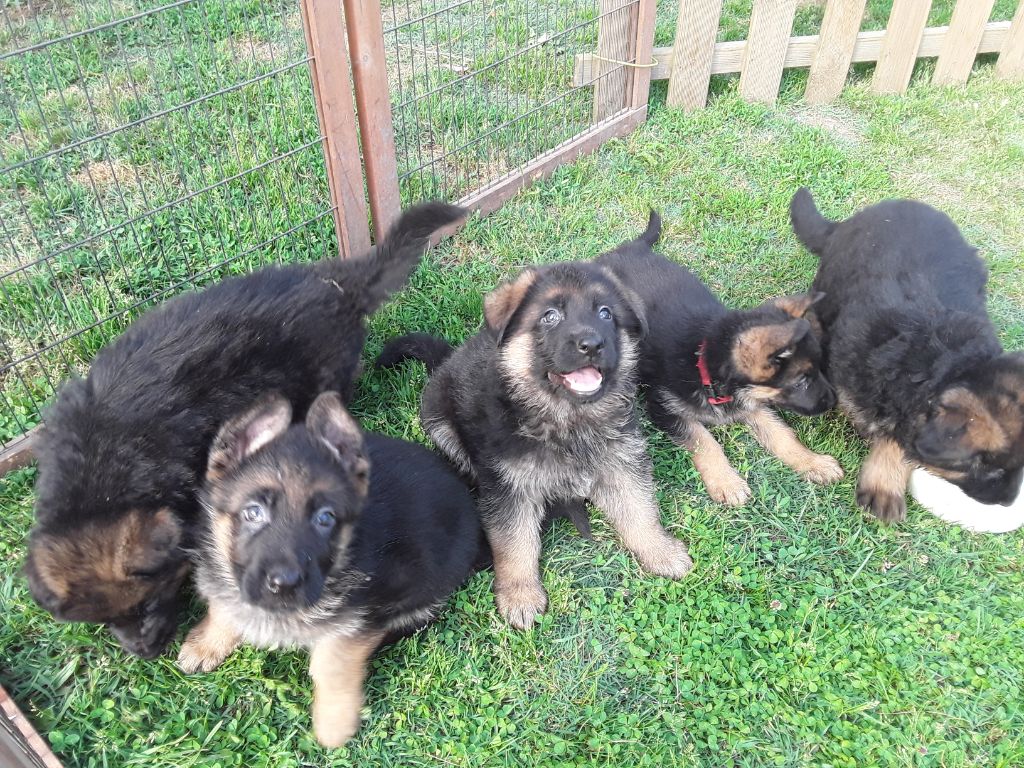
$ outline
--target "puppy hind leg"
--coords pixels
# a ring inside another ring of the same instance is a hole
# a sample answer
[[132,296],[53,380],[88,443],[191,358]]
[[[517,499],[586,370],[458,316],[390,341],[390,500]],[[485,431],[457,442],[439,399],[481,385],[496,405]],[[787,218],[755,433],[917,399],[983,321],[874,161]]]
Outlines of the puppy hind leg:
[[[522,500],[495,514],[483,514],[484,528],[492,551],[495,573],[495,600],[499,613],[517,629],[529,628],[547,608],[547,596],[540,579],[539,562],[541,547],[540,529],[544,514],[543,506]],[[482,512],[491,505],[481,499]]]
[[675,579],[683,578],[691,569],[693,564],[686,544],[672,536],[661,524],[660,513],[655,496],[650,464],[645,454],[634,459],[625,471],[616,472],[597,481],[591,491],[591,501],[602,510],[616,531],[626,549],[634,555],[646,571],[657,575]]
[[892,438],[885,437],[873,439],[869,453],[861,467],[857,488],[857,501],[883,522],[889,523],[903,521],[906,517],[906,491],[912,467],[908,462],[902,449]]
[[843,471],[837,460],[832,456],[815,453],[802,444],[795,433],[777,414],[766,408],[757,408],[745,417],[745,421],[750,427],[755,437],[766,449],[808,481],[823,485],[836,482],[843,478]]
[[241,644],[241,636],[233,624],[226,620],[212,602],[204,619],[191,630],[183,643],[177,659],[177,667],[187,674],[193,674],[197,672],[209,672],[217,668]]
[[312,712],[314,734],[321,745],[328,748],[337,748],[346,743],[358,730],[364,698],[364,685],[369,660],[383,639],[385,633],[377,631],[367,631],[351,636],[330,637],[319,642],[313,647],[310,662],[310,674],[314,684],[314,698]]

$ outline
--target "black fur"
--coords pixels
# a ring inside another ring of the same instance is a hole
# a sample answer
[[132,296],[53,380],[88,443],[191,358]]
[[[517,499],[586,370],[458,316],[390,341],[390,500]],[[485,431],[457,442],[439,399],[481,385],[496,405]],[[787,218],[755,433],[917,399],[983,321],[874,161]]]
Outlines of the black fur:
[[446,339],[426,333],[411,333],[389,340],[375,362],[375,367],[382,368],[388,368],[408,359],[418,360],[424,363],[428,373],[432,373],[438,367],[456,350]]
[[[201,594],[217,607],[239,616],[243,636],[250,627],[257,645],[312,645],[342,619],[357,622],[361,631],[379,632],[395,637],[418,629],[467,578],[477,561],[482,537],[476,510],[468,488],[443,459],[424,447],[372,433],[360,433],[353,420],[351,430],[339,429],[327,411],[342,412],[340,400],[330,393],[320,397],[304,424],[270,427],[270,441],[249,454],[244,447],[220,474],[207,482],[204,493],[211,526],[220,517],[231,527],[232,552],[223,552],[223,543],[207,531],[197,554],[197,583]],[[253,505],[263,510],[257,523],[245,519],[246,507]]]
[[[827,221],[817,210],[807,188],[798,190],[790,204],[793,227],[800,240],[821,259],[813,287],[828,294],[815,310],[825,336],[828,375],[858,428],[868,437],[887,437],[897,442],[911,462],[962,475],[958,478],[945,475],[973,497],[985,503],[1011,503],[1020,485],[1024,458],[1024,436],[1020,430],[1024,358],[1020,353],[1004,353],[986,311],[986,266],[949,217],[924,203],[911,200],[892,200],[873,205],[842,222]],[[928,447],[944,414],[944,397],[957,388],[973,393],[1009,432],[1007,450],[963,456],[961,433],[942,433],[943,451]],[[896,518],[905,514],[901,493]]]
[[[28,568],[33,595],[58,618],[68,615],[99,622],[155,623],[143,605],[124,605],[123,615],[88,614],[87,599],[58,600],[32,566],[32,550],[50,535],[72,537],[84,526],[115,524],[133,509],[149,515],[168,507],[187,530],[196,520],[198,489],[210,441],[222,421],[269,389],[283,392],[301,416],[317,394],[330,388],[351,395],[365,337],[364,318],[403,285],[418,263],[432,233],[463,218],[464,209],[433,202],[412,209],[402,215],[384,242],[363,257],[348,260],[328,259],[314,264],[267,267],[249,275],[225,280],[199,292],[182,295],[144,314],[123,335],[98,354],[86,378],[67,382],[46,417],[46,426],[37,445],[40,473],[36,489],[38,498]],[[159,652],[171,634],[163,632],[149,641],[129,648],[145,656]],[[177,613],[173,603],[162,606],[158,623],[173,630]],[[155,589],[168,565],[157,559],[149,576]],[[174,560],[177,553],[161,553]]]
[[[695,274],[652,250],[660,229],[660,218],[653,211],[646,233],[600,257],[597,262],[611,269],[617,277],[638,295],[646,307],[649,332],[641,343],[640,381],[654,392],[667,391],[693,412],[694,417],[714,423],[732,421],[752,404],[743,397],[744,390],[754,385],[779,390],[770,404],[806,415],[822,413],[835,405],[835,395],[819,369],[820,347],[807,322],[793,317],[771,301],[753,309],[731,310],[721,303]],[[774,352],[788,355],[776,360],[772,376],[756,379],[736,365],[732,352],[739,336],[748,329],[778,324],[792,324],[794,333],[787,344]],[[705,339],[707,343],[704,355],[717,395],[735,397],[731,402],[711,406],[697,369],[698,350]],[[659,405],[657,396],[649,398],[649,411],[657,426],[671,432],[679,417]],[[810,371],[806,379],[801,379],[798,366]]]

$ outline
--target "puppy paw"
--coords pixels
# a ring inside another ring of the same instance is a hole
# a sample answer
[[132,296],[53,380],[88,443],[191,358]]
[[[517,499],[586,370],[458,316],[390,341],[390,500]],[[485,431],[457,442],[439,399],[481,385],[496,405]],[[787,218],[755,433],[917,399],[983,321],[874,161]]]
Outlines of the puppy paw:
[[876,488],[858,487],[857,494],[858,504],[867,509],[882,522],[888,524],[905,521],[906,517],[906,502],[904,493],[896,493]]
[[844,473],[839,463],[834,457],[823,454],[813,454],[813,459],[804,467],[799,470],[799,474],[806,480],[821,485],[825,485],[837,482],[844,477]]
[[183,644],[178,656],[176,664],[180,670],[186,674],[194,674],[198,672],[208,673],[220,666],[230,653],[230,649],[226,652],[212,644],[205,642],[201,632],[194,630],[188,636]]
[[693,563],[685,543],[665,533],[658,545],[643,549],[642,553],[637,551],[636,555],[642,566],[648,572],[663,577],[675,579],[681,579],[692,569]]
[[328,749],[334,749],[342,746],[353,737],[360,727],[362,702],[361,696],[345,696],[341,697],[332,697],[330,701],[314,701],[312,716],[314,734],[319,744]]
[[742,506],[751,498],[752,494],[750,487],[743,477],[730,468],[730,473],[720,473],[712,478],[703,478],[709,495],[715,502],[730,506]]
[[520,630],[525,630],[533,625],[539,615],[545,612],[548,602],[546,593],[540,583],[517,583],[497,588],[495,596],[498,611],[511,625]]

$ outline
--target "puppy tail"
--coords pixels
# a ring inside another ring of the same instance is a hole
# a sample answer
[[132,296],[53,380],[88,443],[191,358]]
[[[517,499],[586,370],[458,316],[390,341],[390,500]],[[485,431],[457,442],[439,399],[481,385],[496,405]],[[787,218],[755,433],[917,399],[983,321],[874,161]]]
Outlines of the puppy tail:
[[373,365],[377,368],[385,368],[392,367],[405,360],[412,359],[422,361],[426,366],[428,374],[432,372],[444,362],[454,351],[454,347],[443,338],[424,333],[412,333],[393,338],[387,342]]
[[342,290],[350,291],[353,300],[361,303],[361,309],[367,314],[372,313],[394,293],[404,287],[412,273],[418,265],[426,248],[452,232],[467,218],[469,210],[434,200],[407,209],[392,226],[386,237],[363,256],[351,259],[332,259],[321,263],[329,278],[337,280]]
[[640,235],[638,239],[644,242],[649,246],[653,247],[657,243],[660,238],[661,233],[662,221],[660,215],[653,209],[650,211],[648,224],[646,230]]
[[790,214],[792,226],[796,235],[807,249],[819,256],[823,253],[824,247],[836,224],[822,215],[818,210],[810,192],[807,187],[801,187],[794,195],[790,204]]

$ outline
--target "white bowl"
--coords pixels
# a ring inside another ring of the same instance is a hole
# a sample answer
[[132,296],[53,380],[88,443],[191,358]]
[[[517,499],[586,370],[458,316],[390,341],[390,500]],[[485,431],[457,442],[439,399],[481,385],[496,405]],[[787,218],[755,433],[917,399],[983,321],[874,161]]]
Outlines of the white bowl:
[[956,524],[975,532],[1003,533],[1013,531],[1024,525],[1024,492],[1020,493],[1012,506],[982,504],[968,496],[957,486],[918,467],[912,472],[909,487],[910,493],[924,508],[944,521]]

